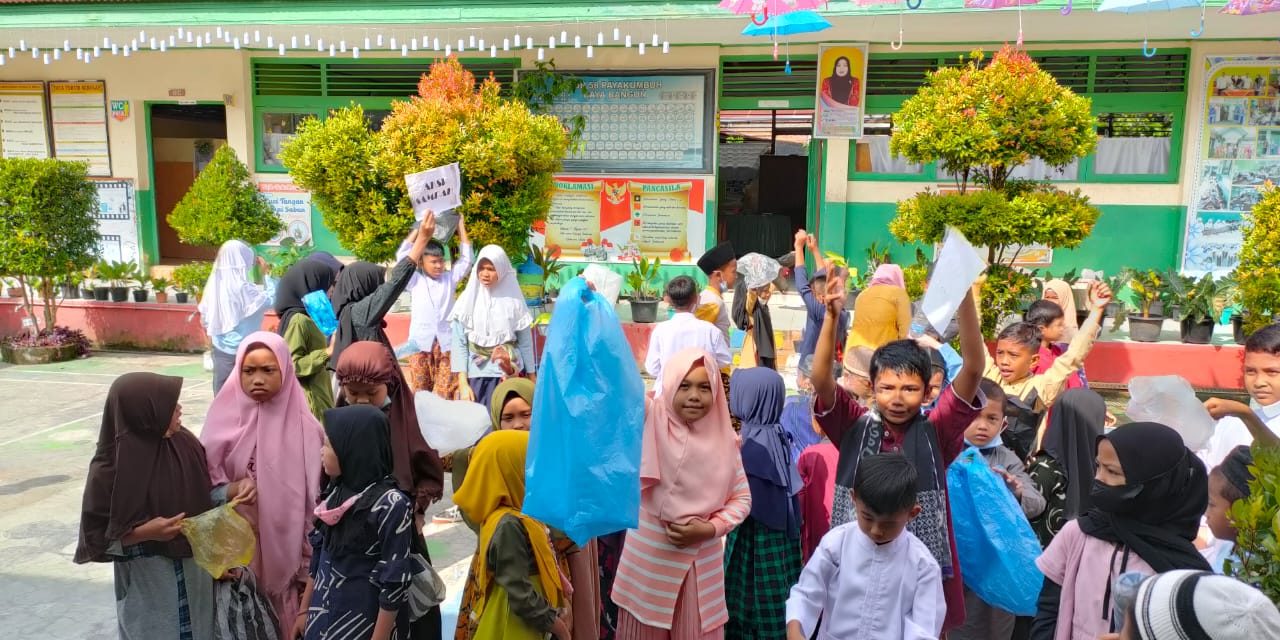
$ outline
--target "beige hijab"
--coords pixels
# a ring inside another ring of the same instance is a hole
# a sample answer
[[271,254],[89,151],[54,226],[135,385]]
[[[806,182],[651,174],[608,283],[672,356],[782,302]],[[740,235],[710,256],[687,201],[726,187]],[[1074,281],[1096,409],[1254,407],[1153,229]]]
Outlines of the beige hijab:
[[1078,330],[1077,312],[1072,287],[1065,280],[1056,279],[1045,282],[1045,295],[1048,300],[1048,292],[1053,292],[1057,298],[1056,303],[1063,308],[1066,331],[1063,339],[1069,343]]

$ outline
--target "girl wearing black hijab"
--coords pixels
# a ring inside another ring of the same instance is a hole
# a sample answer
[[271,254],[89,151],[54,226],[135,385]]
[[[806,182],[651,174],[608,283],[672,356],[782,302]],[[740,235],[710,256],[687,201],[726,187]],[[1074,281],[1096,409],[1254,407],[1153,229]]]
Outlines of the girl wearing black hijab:
[[1074,389],[1063,393],[1054,404],[1050,413],[1049,424],[1038,452],[1032,456],[1027,465],[1028,471],[1038,491],[1045,497],[1047,504],[1045,511],[1030,522],[1043,547],[1047,547],[1068,521],[1073,520],[1089,510],[1091,483],[1095,473],[1095,460],[1097,441],[1103,434],[1107,410],[1103,397],[1087,389]]
[[833,65],[832,74],[823,80],[821,94],[825,102],[834,106],[859,106],[861,94],[859,80],[854,76],[851,61],[846,56],[839,56]]
[[192,560],[192,549],[180,530],[183,518],[197,516],[213,506],[205,453],[199,439],[182,426],[179,399],[183,378],[131,372],[116,379],[108,393],[97,446],[84,491],[79,543],[74,558],[76,563],[113,562],[119,635],[122,640],[153,638],[204,640],[213,638],[214,606],[212,577]]
[[1068,640],[1072,638],[1095,638],[1118,629],[1124,614],[1113,610],[1111,587],[1116,578],[1129,571],[1149,575],[1182,569],[1209,571],[1209,564],[1193,544],[1208,502],[1207,472],[1202,462],[1185,446],[1177,432],[1164,425],[1149,422],[1127,424],[1098,439],[1097,470],[1090,495],[1092,506],[1086,514],[1066,524],[1036,563],[1046,577],[1031,635],[1032,640]]
[[327,292],[333,284],[334,272],[330,267],[319,261],[308,259],[298,262],[289,268],[279,282],[276,289],[275,310],[279,318],[278,332],[288,345],[297,377],[303,388],[310,408],[317,419],[322,419],[324,410],[334,407],[334,394],[329,369],[329,342],[308,313],[302,298],[316,291]]

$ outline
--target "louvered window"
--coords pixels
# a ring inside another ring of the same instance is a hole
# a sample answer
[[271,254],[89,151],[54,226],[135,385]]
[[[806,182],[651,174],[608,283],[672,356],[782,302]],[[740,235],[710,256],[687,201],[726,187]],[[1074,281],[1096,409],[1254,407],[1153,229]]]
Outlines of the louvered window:
[[807,109],[813,107],[817,74],[816,69],[816,56],[801,57],[793,56],[790,60],[790,72],[788,73],[786,60],[769,60],[725,58],[721,63],[720,88],[720,110],[759,109]]

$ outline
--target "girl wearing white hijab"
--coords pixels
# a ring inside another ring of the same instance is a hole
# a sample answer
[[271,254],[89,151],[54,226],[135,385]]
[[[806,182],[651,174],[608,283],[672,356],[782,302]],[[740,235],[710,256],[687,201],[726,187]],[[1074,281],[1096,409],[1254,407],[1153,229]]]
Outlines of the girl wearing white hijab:
[[[266,311],[273,307],[275,283],[268,275],[269,265],[260,257],[256,257],[251,247],[241,240],[228,240],[219,249],[211,274],[204,288],[198,308],[202,323],[211,340],[214,365],[214,393],[217,394],[234,368],[237,351],[244,337],[261,329]],[[266,280],[266,292],[249,280],[250,270],[256,263]]]
[[451,370],[459,376],[459,391],[463,398],[488,406],[493,391],[504,379],[524,374],[532,378],[535,372],[532,326],[533,320],[517,281],[515,272],[505,251],[497,245],[488,245],[480,251],[470,278],[449,317],[453,335]]

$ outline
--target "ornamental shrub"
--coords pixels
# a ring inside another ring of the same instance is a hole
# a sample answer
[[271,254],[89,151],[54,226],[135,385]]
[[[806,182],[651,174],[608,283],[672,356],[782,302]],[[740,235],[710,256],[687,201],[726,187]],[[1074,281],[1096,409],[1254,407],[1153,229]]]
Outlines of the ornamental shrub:
[[473,243],[501,245],[517,264],[526,255],[529,228],[545,218],[550,205],[553,177],[570,145],[570,134],[555,116],[534,114],[522,101],[501,97],[499,84],[491,78],[480,83],[454,58],[435,63],[419,83],[418,95],[396,102],[378,133],[368,131],[358,105],[333,112],[326,121],[308,120],[282,151],[282,158],[297,184],[312,191],[325,220],[343,244],[363,260],[380,261],[390,260],[414,221],[403,176],[457,161],[460,166],[462,195],[459,213],[465,217]]
[[1258,588],[1274,602],[1280,602],[1280,449],[1256,443],[1252,446],[1253,464],[1249,467],[1254,479],[1249,481],[1250,496],[1231,504],[1228,514],[1238,534],[1233,558],[1227,560],[1224,567],[1225,573]]
[[1262,197],[1252,210],[1244,215],[1243,240],[1239,262],[1233,275],[1238,288],[1240,302],[1245,311],[1245,330],[1249,334],[1273,321],[1272,315],[1280,311],[1280,187],[1267,182],[1262,188]]
[[[96,262],[99,238],[96,216],[98,200],[95,186],[87,178],[87,166],[83,163],[46,159],[0,159],[0,275],[16,277],[24,288],[24,310],[32,324],[31,331],[50,330],[55,326],[58,303],[55,289],[57,278],[85,270]],[[42,300],[42,313],[38,314],[31,294],[32,286],[38,291]]]
[[168,216],[169,223],[184,243],[199,246],[219,246],[228,240],[239,239],[251,245],[264,243],[282,231],[283,224],[267,200],[257,189],[246,166],[240,162],[231,147],[223,146],[216,151],[211,161],[201,172],[187,193]]

